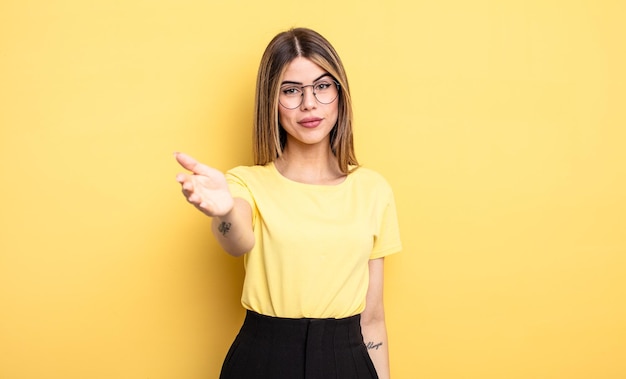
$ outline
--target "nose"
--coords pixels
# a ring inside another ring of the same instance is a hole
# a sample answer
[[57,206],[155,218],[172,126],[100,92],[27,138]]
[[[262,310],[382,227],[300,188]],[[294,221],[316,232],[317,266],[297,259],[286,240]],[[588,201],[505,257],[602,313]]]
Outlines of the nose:
[[303,86],[302,89],[302,100],[301,107],[305,110],[312,109],[316,108],[317,104],[317,100],[315,96],[314,91],[313,85],[309,85],[307,86]]

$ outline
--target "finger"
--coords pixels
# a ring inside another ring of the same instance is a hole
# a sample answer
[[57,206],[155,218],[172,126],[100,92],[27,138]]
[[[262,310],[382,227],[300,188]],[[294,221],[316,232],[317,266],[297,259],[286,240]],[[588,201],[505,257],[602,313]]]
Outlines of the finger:
[[197,194],[191,193],[188,197],[188,201],[193,204],[198,205],[201,203],[201,199]]
[[199,162],[192,157],[184,153],[175,153],[175,157],[178,162],[181,166],[195,174],[204,175],[209,175],[211,171],[210,167]]
[[213,212],[214,204],[212,201],[208,201],[204,200],[206,201],[201,201],[197,206],[200,210],[211,216],[213,216]]
[[176,181],[181,184],[188,180],[188,175],[181,173],[180,173],[176,175]]
[[191,175],[190,175],[179,173],[176,177],[177,182],[180,184],[183,189],[183,190],[192,191],[195,187],[193,183],[193,180]]
[[187,183],[182,183],[181,188],[181,192],[185,198],[189,201],[190,196],[194,193],[193,188],[185,188],[188,187],[184,185]]
[[192,181],[190,180],[188,181],[184,181],[186,182],[181,183],[183,190],[187,191],[192,192],[194,191],[195,187]]

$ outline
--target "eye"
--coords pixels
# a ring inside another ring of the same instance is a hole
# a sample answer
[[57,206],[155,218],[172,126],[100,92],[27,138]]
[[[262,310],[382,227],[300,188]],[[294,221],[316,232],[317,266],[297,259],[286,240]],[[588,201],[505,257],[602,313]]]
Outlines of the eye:
[[332,83],[326,82],[322,82],[315,85],[315,90],[318,91],[323,91],[329,89],[332,85]]
[[297,87],[293,86],[291,87],[284,87],[281,89],[281,93],[286,96],[291,97],[299,96],[301,93],[301,89]]

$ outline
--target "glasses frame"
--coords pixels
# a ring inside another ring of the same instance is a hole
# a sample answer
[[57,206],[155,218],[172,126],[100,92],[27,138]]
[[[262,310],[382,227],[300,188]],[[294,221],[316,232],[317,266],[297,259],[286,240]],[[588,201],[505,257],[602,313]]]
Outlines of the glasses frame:
[[312,93],[316,101],[321,104],[327,105],[332,103],[339,98],[340,91],[341,91],[341,84],[334,79],[331,79],[332,83],[334,83],[337,89],[337,94],[331,101],[327,102],[323,102],[319,100],[315,91],[315,86],[322,83],[317,83],[313,84],[298,86],[294,86],[292,87],[300,88],[302,92],[300,96],[300,101],[297,106],[293,107],[288,107],[283,104],[280,100],[280,95],[279,93],[278,101],[280,105],[286,109],[292,110],[299,108],[302,104],[304,100],[304,94],[305,94],[304,90],[307,86],[312,88]]

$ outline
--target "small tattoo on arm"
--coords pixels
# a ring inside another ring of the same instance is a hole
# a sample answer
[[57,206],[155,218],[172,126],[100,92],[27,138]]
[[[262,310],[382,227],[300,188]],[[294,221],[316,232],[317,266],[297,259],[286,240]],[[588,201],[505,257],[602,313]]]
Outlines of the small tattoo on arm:
[[373,349],[378,350],[383,344],[382,342],[376,343],[376,344],[370,341],[371,342],[367,342],[366,347],[368,350],[372,350]]
[[222,222],[218,227],[218,231],[224,236],[230,231],[231,227],[231,223],[229,222]]

